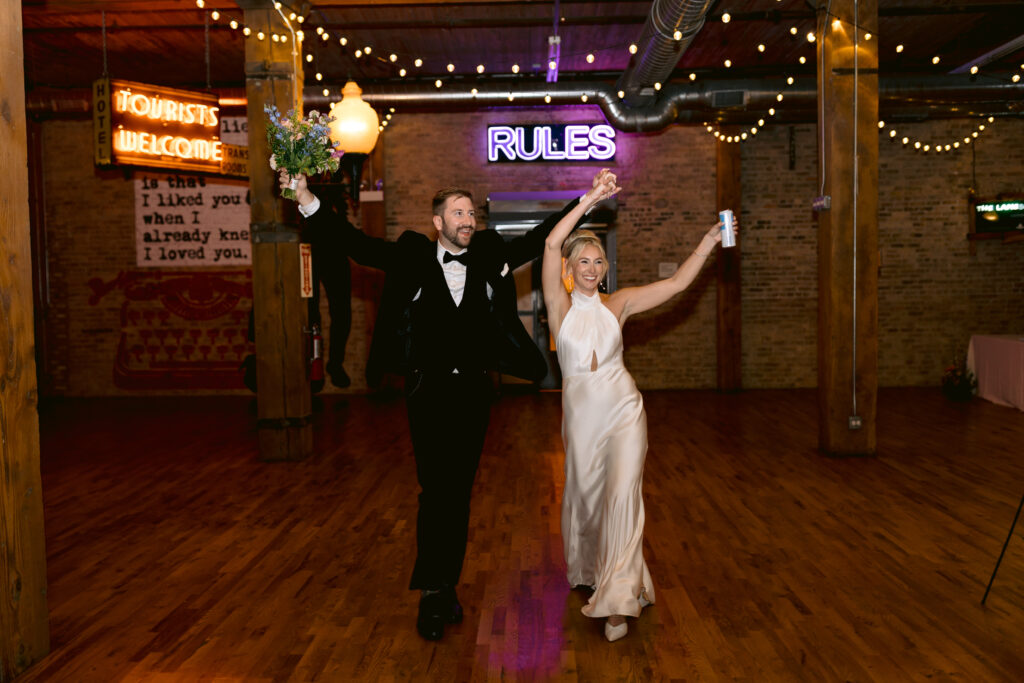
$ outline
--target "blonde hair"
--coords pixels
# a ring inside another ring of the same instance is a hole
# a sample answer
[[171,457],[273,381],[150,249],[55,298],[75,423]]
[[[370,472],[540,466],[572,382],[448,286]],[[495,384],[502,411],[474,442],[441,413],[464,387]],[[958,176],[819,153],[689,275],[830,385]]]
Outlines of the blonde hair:
[[594,246],[599,250],[601,257],[605,262],[607,269],[607,257],[602,243],[599,237],[594,233],[588,230],[579,229],[575,231],[563,242],[561,254],[566,261],[570,265],[578,261],[580,254],[585,247],[590,246]]

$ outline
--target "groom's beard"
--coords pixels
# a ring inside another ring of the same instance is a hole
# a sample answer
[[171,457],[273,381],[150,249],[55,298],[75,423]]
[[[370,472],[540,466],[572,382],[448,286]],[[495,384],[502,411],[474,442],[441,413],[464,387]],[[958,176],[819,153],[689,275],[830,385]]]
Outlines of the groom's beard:
[[[460,248],[464,248],[468,247],[476,229],[472,224],[467,224],[459,226],[449,224],[442,216],[442,233],[448,241]],[[470,232],[462,232],[466,230]]]

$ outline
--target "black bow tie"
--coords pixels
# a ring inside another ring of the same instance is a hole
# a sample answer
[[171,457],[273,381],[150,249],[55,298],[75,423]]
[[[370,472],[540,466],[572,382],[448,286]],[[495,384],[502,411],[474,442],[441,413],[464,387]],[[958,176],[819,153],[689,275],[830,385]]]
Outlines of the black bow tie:
[[469,255],[467,250],[459,254],[453,254],[445,250],[443,257],[443,263],[447,264],[452,261],[458,261],[464,265],[468,265],[468,259]]

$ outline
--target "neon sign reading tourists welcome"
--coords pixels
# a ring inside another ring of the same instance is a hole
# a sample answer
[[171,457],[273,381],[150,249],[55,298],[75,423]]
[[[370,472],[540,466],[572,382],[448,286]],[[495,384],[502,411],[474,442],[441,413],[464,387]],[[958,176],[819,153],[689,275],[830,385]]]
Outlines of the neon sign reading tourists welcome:
[[101,79],[94,84],[94,122],[96,129],[96,163],[145,166],[220,173],[223,157],[223,147],[219,137],[219,109],[217,97],[204,93],[180,90],[124,81]]
[[535,125],[494,125],[487,128],[488,163],[512,162],[568,162],[601,161],[613,159],[616,151],[614,129],[608,124],[541,124]]

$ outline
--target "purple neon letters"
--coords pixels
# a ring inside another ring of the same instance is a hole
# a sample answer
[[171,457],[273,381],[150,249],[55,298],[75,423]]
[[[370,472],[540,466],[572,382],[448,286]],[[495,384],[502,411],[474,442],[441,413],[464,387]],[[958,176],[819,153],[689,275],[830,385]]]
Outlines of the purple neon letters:
[[521,161],[574,161],[607,160],[613,158],[616,150],[614,141],[615,131],[609,124],[566,124],[562,125],[532,125],[512,126],[504,125],[488,126],[488,162]]

